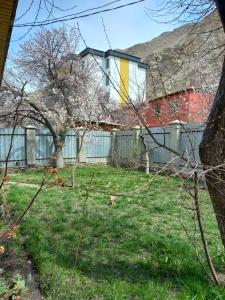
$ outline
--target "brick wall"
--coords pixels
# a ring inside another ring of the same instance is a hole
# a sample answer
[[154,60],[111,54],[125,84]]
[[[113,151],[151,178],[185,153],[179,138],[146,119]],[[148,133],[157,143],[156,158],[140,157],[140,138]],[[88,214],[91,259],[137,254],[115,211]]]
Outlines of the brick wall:
[[213,99],[213,95],[199,92],[196,92],[192,90],[188,90],[188,91],[176,93],[168,96],[159,98],[148,102],[145,109],[145,119],[148,127],[157,127],[164,126],[175,120],[180,120],[184,122],[193,124],[198,122],[204,123],[206,120],[212,104]]

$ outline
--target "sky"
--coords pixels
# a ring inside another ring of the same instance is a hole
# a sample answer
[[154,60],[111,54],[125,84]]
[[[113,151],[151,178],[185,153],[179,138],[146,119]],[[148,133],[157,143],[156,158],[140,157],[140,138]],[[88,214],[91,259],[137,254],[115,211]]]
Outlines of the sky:
[[[97,49],[105,51],[109,49],[110,47],[105,35],[102,22],[102,18],[103,18],[107,34],[110,40],[111,46],[113,49],[117,48],[124,49],[138,43],[146,42],[166,31],[170,31],[174,29],[176,25],[168,24],[164,24],[153,21],[148,14],[148,8],[157,8],[157,0],[146,0],[134,5],[125,7],[120,9],[66,22],[70,27],[79,22],[79,26],[88,46]],[[39,0],[24,0],[19,0],[16,18],[20,18],[13,24],[22,24],[33,21],[38,10],[38,4]],[[72,12],[78,12],[87,9],[106,4],[112,1],[108,0],[54,0],[55,5],[65,9],[77,5]],[[9,54],[16,53],[19,47],[19,44],[23,43],[35,32],[36,28],[27,33],[28,28],[20,28],[14,27],[9,50]],[[38,20],[42,20],[46,18],[47,14],[46,8],[44,4],[44,0],[42,0],[42,4],[40,10]],[[135,1],[136,0],[117,0],[117,2],[105,8],[109,8]],[[54,14],[57,18],[63,14],[71,14],[70,10],[64,12],[54,9]],[[81,43],[79,49],[81,52],[85,47],[85,45]],[[48,26],[62,26],[62,23],[58,23]],[[29,9],[27,14],[21,17],[24,13],[27,9]],[[35,2],[30,10],[29,7],[33,1]]]

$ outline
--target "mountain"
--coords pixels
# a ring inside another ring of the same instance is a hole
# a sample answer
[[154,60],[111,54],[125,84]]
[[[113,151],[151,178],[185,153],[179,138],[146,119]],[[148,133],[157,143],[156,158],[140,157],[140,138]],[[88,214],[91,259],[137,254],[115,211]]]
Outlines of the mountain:
[[224,53],[225,35],[222,28],[217,12],[213,12],[202,20],[198,22],[182,26],[170,32],[166,32],[150,41],[144,43],[138,44],[124,50],[126,53],[141,57],[143,62],[149,64],[149,69],[147,83],[147,92],[150,98],[155,98],[181,90],[192,88],[208,90],[214,90],[218,83],[222,65]]

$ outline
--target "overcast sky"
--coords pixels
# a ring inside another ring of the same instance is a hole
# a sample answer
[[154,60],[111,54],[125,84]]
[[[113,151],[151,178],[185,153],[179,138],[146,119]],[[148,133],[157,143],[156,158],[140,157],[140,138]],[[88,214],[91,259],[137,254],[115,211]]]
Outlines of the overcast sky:
[[[106,39],[102,24],[101,16],[103,18],[112,47],[124,49],[138,43],[146,42],[150,40],[164,32],[173,30],[175,26],[170,24],[160,24],[150,19],[150,18],[147,14],[147,9],[155,7],[157,0],[145,0],[145,1],[134,5],[122,8],[121,9],[92,16],[67,22],[67,24],[72,25],[78,21],[83,35],[84,36],[89,47],[104,50],[109,49],[109,45]],[[106,4],[112,1],[108,0],[55,0],[55,5],[65,9],[77,4],[77,7],[73,10],[77,12],[87,9]],[[31,32],[21,39],[22,36],[26,33],[29,28],[14,28],[13,31],[10,47],[10,51],[16,52],[19,44],[24,42],[37,29],[32,29]],[[27,14],[15,22],[19,24],[33,21],[38,9],[38,0],[34,0],[35,6],[34,4]],[[29,7],[32,0],[19,0],[19,4],[16,17],[19,18]],[[38,20],[44,20],[46,17],[46,9],[44,4],[44,0],[43,1],[40,11]],[[118,0],[117,2],[105,8],[109,8],[135,1],[136,0]],[[62,16],[62,11],[55,9],[53,14],[57,17]],[[80,51],[85,47],[81,42]],[[63,12],[63,14],[69,14],[72,12],[68,11],[69,12]],[[61,23],[58,23],[53,26],[61,26]]]

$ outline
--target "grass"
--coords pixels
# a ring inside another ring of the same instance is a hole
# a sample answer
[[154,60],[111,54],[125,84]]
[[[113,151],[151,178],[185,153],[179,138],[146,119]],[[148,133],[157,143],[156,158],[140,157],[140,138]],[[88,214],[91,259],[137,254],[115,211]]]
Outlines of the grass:
[[[117,169],[108,166],[97,165],[80,167],[76,171],[76,178],[79,187],[72,189],[55,186],[42,192],[21,226],[21,242],[24,242],[39,272],[41,287],[47,299],[79,299],[112,300],[189,299],[225,299],[225,289],[216,287],[210,283],[197,260],[195,252],[190,240],[186,236],[183,226],[184,224],[192,239],[196,240],[200,257],[204,265],[207,266],[201,244],[199,234],[195,232],[193,213],[181,207],[181,201],[187,205],[191,203],[189,197],[181,188],[182,184],[179,179],[160,176],[154,178],[154,174],[148,176],[141,172]],[[209,198],[207,192],[201,192],[201,205],[210,248],[217,268],[224,264],[225,258],[218,231]],[[10,188],[9,198],[12,209],[18,214],[26,205],[35,192],[35,188],[16,185]],[[40,171],[25,171],[17,173],[10,177],[10,181],[33,183],[39,183],[44,173]],[[60,172],[60,176],[69,182],[72,170],[68,168]]]

